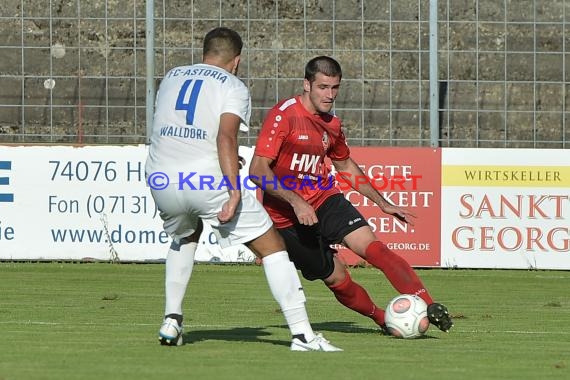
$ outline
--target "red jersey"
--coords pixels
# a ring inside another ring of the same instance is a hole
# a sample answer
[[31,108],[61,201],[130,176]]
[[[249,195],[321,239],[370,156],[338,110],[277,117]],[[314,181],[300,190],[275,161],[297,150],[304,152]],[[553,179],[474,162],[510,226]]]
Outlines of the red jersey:
[[[281,187],[294,191],[310,204],[315,210],[330,196],[340,192],[334,183],[334,179],[330,174],[330,168],[325,165],[325,157],[335,160],[344,160],[349,158],[350,152],[344,134],[341,129],[341,120],[330,114],[310,114],[301,103],[300,95],[277,103],[269,112],[265,119],[256,144],[255,155],[269,158],[274,160],[271,167],[277,178]],[[291,226],[297,219],[291,205],[266,193],[263,198],[263,204],[277,228],[283,228]],[[264,188],[270,188],[274,185],[270,182],[266,182]]]

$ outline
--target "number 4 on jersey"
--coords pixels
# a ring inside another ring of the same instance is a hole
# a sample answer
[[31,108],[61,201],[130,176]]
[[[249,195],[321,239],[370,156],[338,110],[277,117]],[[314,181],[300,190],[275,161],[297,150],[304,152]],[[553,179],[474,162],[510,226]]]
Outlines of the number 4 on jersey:
[[[186,111],[186,125],[193,125],[196,106],[199,94],[203,81],[204,80],[186,80],[183,84],[178,95],[176,103],[175,109],[178,110]],[[192,87],[190,95],[187,103],[184,102],[188,89],[192,85]],[[193,86],[192,82],[194,82]]]

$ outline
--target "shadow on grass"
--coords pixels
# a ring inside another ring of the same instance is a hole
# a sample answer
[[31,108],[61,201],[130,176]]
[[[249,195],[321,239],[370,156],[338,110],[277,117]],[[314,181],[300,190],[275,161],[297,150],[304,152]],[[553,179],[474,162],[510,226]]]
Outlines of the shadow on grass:
[[273,335],[262,328],[236,327],[237,328],[212,330],[195,330],[183,334],[183,338],[184,344],[191,344],[211,340],[216,340],[242,342],[261,342],[288,347],[292,343],[288,341],[268,339],[266,337]]
[[[353,322],[337,321],[335,322],[329,322],[313,323],[312,326],[315,331],[330,331],[334,332],[355,333],[377,334],[384,337],[379,328],[373,327],[370,328],[357,325]],[[429,335],[430,330],[424,335],[414,339],[440,339],[435,336]],[[434,332],[438,328],[432,327]],[[394,338],[389,336],[385,336],[387,338]]]
[[[259,342],[282,346],[290,346],[291,342],[282,340],[270,339],[272,334],[259,327],[236,327],[229,329],[205,330],[195,330],[184,333],[183,338],[184,344],[192,344],[212,340],[243,342]],[[335,332],[365,334],[378,334],[379,337],[384,337],[388,339],[394,339],[393,337],[383,336],[378,328],[370,327],[363,327],[358,325],[353,322],[338,321],[314,323],[312,325],[315,332]],[[437,337],[429,335],[429,333],[417,339],[438,339]],[[287,325],[273,325],[267,327],[288,329]]]
[[379,328],[371,327],[363,327],[358,325],[353,322],[339,321],[332,321],[328,322],[311,323],[314,330],[319,332],[326,331],[336,332],[353,333],[368,333],[366,334],[374,333],[378,333],[380,336]]
[[[270,338],[273,334],[259,327],[236,327],[229,329],[205,330],[195,330],[184,333],[183,338],[184,344],[193,344],[210,340],[248,342],[260,342],[277,345],[290,347],[291,341],[278,340]],[[316,332],[327,332],[325,331],[352,333],[379,333],[378,329],[372,328],[367,328],[356,325],[352,322],[323,322],[311,324],[313,328]],[[287,325],[275,325],[267,326],[270,328],[279,328],[288,330]]]
[[[312,323],[313,330],[317,332],[340,332],[345,333],[368,334],[376,334],[380,337],[384,337],[390,339],[396,339],[390,336],[386,336],[382,334],[379,328],[373,327],[364,327],[354,323],[355,322],[337,321],[330,321],[328,322],[324,322]],[[431,328],[426,334],[422,336],[414,339],[440,339],[435,336],[429,335]],[[270,326],[273,327],[287,328],[287,325],[281,325],[279,326]],[[437,328],[433,327],[433,331],[437,331]]]

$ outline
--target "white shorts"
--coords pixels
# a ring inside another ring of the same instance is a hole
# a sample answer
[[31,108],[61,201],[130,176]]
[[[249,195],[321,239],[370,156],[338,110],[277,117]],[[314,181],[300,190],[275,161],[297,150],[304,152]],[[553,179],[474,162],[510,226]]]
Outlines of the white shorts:
[[211,226],[222,248],[234,245],[247,243],[259,237],[269,230],[273,224],[269,216],[261,204],[250,191],[242,189],[242,198],[235,215],[231,221],[221,224],[217,218],[217,214],[221,209],[224,202],[230,198],[226,189],[218,190],[178,190],[178,184],[170,184],[166,189],[162,190],[151,189],[151,193],[160,213],[164,229],[176,242],[191,235],[196,231],[200,219]]

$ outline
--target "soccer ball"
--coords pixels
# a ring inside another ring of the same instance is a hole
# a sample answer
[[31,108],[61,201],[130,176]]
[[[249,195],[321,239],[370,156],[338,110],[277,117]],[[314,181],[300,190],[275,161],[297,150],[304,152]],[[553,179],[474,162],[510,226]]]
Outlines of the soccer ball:
[[419,297],[415,295],[401,294],[392,299],[386,308],[385,317],[385,323],[390,334],[398,338],[402,338],[406,339],[419,337],[425,334],[428,329],[430,324],[427,315],[427,304]]

